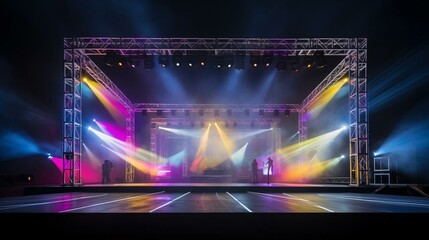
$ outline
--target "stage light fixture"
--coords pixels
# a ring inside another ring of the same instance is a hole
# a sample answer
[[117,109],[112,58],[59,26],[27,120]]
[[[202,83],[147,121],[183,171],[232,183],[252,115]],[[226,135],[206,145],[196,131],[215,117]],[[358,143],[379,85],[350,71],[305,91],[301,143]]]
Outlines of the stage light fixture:
[[264,110],[262,109],[260,110],[259,111],[259,115],[260,117],[264,116]]
[[197,53],[198,59],[198,61],[200,65],[201,66],[203,67],[207,65],[207,58],[208,52],[204,51],[198,51]]
[[119,55],[118,54],[116,58],[117,60],[117,64],[119,67],[123,67],[127,62],[127,59],[123,56]]
[[259,66],[260,66],[261,62],[261,55],[259,55],[256,53],[252,53],[250,56],[250,65],[255,68]]
[[304,67],[308,68],[312,68],[314,64],[314,59],[312,55],[305,55],[304,57],[303,64],[304,62]]
[[144,58],[144,69],[151,70],[153,69],[155,65],[154,60],[154,55],[145,55]]
[[128,56],[128,58],[127,62],[130,67],[134,68],[138,66],[139,65],[139,61],[137,57],[138,56]]
[[227,111],[227,116],[232,116],[232,111],[233,110],[229,109]]
[[163,112],[162,110],[157,110],[157,116],[161,116]]
[[193,52],[192,51],[188,51],[186,56],[187,60],[187,63],[189,67],[192,67],[196,65],[196,57],[195,57]]
[[243,51],[237,51],[235,55],[235,63],[236,69],[240,70],[245,68],[245,59],[244,61],[245,55],[246,53]]
[[185,116],[190,116],[190,110],[185,110]]
[[282,71],[287,70],[287,56],[285,55],[279,55],[278,58],[277,65],[276,63],[276,68],[278,71]]
[[214,66],[217,68],[221,68],[223,64],[223,59],[221,55],[215,55],[214,58]]
[[111,50],[108,50],[107,49],[106,54],[104,58],[105,64],[110,67],[116,66],[117,63],[116,62],[117,55],[115,51]]
[[289,117],[290,111],[291,110],[287,109],[285,111],[285,116],[288,117]]
[[174,109],[171,110],[171,115],[174,116],[176,116],[176,110]]
[[279,110],[274,110],[274,116],[277,117],[279,116]]
[[227,68],[231,68],[234,64],[234,56],[232,55],[225,55],[224,59],[224,63]]
[[263,63],[265,67],[269,67],[272,63],[273,61],[273,55],[269,53],[268,54],[264,54],[263,59]]
[[204,115],[204,111],[203,110],[199,110],[199,116],[203,116]]
[[159,64],[163,67],[168,67],[169,65],[169,55],[160,55],[158,58],[158,60]]
[[216,109],[214,112],[214,116],[219,117],[219,110]]
[[315,51],[314,54],[314,58],[316,67],[319,68],[323,68],[327,65],[327,61],[324,55],[324,51]]
[[176,51],[174,52],[173,53],[173,57],[172,57],[174,65],[178,67],[181,66],[181,65],[183,61],[183,56],[181,55],[183,55],[181,51]]
[[295,72],[299,71],[299,56],[297,55],[293,56],[288,56],[287,59],[287,64],[290,68],[290,70]]

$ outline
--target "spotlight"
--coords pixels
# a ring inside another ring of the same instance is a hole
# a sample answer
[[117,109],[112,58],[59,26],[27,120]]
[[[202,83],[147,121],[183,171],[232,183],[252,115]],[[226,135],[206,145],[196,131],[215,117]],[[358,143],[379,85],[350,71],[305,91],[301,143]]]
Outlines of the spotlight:
[[259,111],[259,115],[260,117],[264,116],[264,110],[262,109],[260,110]]
[[199,115],[202,116],[204,115],[204,111],[203,110],[199,110]]
[[186,58],[187,56],[187,62],[189,67],[195,66],[196,60],[196,59],[193,52],[189,51],[191,52],[188,52]]
[[172,109],[171,111],[171,115],[174,116],[176,116],[176,110]]
[[347,128],[344,124],[341,128],[341,130],[346,130]]
[[190,116],[190,110],[185,110],[185,116]]
[[215,62],[215,67],[217,68],[221,68],[223,63],[223,61],[222,56],[218,55],[215,55],[214,57],[215,61],[214,64]]
[[96,122],[96,119],[95,118],[91,121]]
[[227,111],[227,116],[232,116],[232,111],[233,110],[229,109]]
[[264,54],[263,59],[264,65],[265,67],[269,67],[272,64],[273,60],[273,55],[271,54]]
[[290,111],[291,110],[287,109],[285,111],[285,116],[288,117],[289,117]]
[[304,58],[304,65],[306,68],[310,68],[313,67],[314,63],[314,60],[312,55],[305,55]]
[[249,109],[245,109],[244,114],[245,112],[245,116],[249,116],[250,114],[250,113]]
[[344,159],[345,157],[345,155],[341,155],[341,159]]
[[261,63],[261,56],[256,54],[257,53],[252,53],[250,57],[250,65],[255,68],[259,66]]
[[218,117],[219,117],[219,110],[215,110],[214,113],[215,116]]
[[128,61],[127,61],[129,66],[131,66],[133,68],[137,67],[139,64],[139,60],[134,56],[130,56],[128,57]]
[[160,55],[158,58],[158,60],[159,64],[163,67],[168,67],[169,65],[169,55]]
[[115,51],[111,50],[108,50],[107,49],[106,54],[104,58],[105,63],[107,66],[112,67],[116,65],[117,55]]
[[182,52],[178,51],[175,51],[173,54],[173,61],[174,65],[178,67],[182,64],[183,60]]
[[157,128],[156,123],[151,123],[151,128],[156,128],[156,126]]
[[224,59],[225,66],[228,68],[231,68],[234,64],[234,56],[232,55],[226,55]]
[[201,66],[206,66],[207,64],[207,57],[208,53],[205,51],[200,51],[197,53],[198,57],[198,61]]
[[157,110],[157,116],[161,116],[163,112],[162,110]]

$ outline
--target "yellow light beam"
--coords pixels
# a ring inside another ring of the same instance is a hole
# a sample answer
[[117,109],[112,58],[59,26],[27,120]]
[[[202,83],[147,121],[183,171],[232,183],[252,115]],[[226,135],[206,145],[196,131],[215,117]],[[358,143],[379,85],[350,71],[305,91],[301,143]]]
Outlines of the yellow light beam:
[[347,79],[343,79],[338,81],[331,86],[325,91],[322,94],[309,108],[308,110],[309,116],[313,118],[319,115],[320,113],[332,99],[341,88],[347,81]]
[[207,167],[207,163],[205,157],[205,152],[206,154],[208,140],[209,132],[211,125],[212,124],[209,124],[200,141],[199,147],[197,151],[194,159],[191,165],[190,170],[197,173],[201,174],[206,167]]
[[228,154],[228,155],[230,159],[233,153],[234,145],[234,144],[231,140],[221,128],[215,122],[215,125],[223,143]]

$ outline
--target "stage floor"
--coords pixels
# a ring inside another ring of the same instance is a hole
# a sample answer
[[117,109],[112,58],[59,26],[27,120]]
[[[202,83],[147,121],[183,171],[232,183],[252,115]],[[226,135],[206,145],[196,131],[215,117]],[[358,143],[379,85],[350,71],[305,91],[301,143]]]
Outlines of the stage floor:
[[[0,216],[5,220],[3,224],[4,232],[12,231],[17,226],[26,226],[23,231],[13,231],[14,236],[27,235],[27,230],[31,229],[32,235],[51,236],[58,236],[57,231],[67,231],[68,236],[77,235],[129,235],[138,236],[150,234],[164,235],[221,236],[256,234],[271,235],[285,234],[290,237],[326,237],[339,236],[346,237],[358,227],[362,234],[372,232],[372,236],[383,236],[401,229],[416,229],[421,219],[427,219],[429,215],[429,198],[420,196],[407,196],[375,193],[349,192],[353,188],[344,185],[260,184],[189,184],[143,183],[133,184],[86,185],[79,187],[43,187],[44,191],[51,189],[54,193],[0,198]],[[43,230],[33,223],[44,224]],[[57,192],[66,189],[80,191]],[[195,188],[199,191],[180,191]],[[151,191],[158,188],[165,190]],[[125,191],[132,188],[132,192]]]
[[101,193],[76,192],[38,195],[4,198],[0,198],[0,212],[49,213],[176,213],[218,213],[222,212],[237,213],[317,213],[347,213],[406,212],[410,213],[419,212],[429,212],[429,198],[423,197],[389,195],[375,194],[349,193],[281,193],[250,192],[242,193],[220,192],[195,193],[191,192],[177,192],[171,193],[163,191],[146,193],[113,193],[107,192]]

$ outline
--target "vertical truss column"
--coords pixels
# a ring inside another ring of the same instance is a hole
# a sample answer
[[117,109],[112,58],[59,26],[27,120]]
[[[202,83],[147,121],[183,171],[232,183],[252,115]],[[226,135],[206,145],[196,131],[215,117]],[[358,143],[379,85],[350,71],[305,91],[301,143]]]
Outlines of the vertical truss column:
[[81,51],[74,49],[74,42],[64,42],[64,96],[63,129],[62,133],[63,137],[63,142],[62,146],[63,152],[63,169],[62,184],[74,186],[82,184],[81,171],[81,156],[82,134],[82,97],[81,74]]
[[[149,172],[152,173],[152,169],[155,169],[155,167],[157,160],[157,155],[158,157],[157,150],[157,126],[153,127],[153,124],[155,123],[151,123],[150,136],[150,150],[152,154],[151,155],[151,169],[149,169]],[[152,177],[151,175],[150,177]]]
[[350,185],[358,186],[359,185],[369,185],[369,180],[368,143],[369,139],[368,132],[368,121],[367,92],[367,39],[357,39],[357,50],[350,55],[350,71],[349,106],[350,115],[349,113],[350,129],[349,133],[350,153]]
[[279,159],[277,158],[279,150],[281,147],[281,134],[280,127],[279,129],[276,123],[274,127],[273,125],[273,131],[274,147],[274,151],[276,158],[274,164],[275,162],[274,170],[278,172],[278,169],[281,169],[281,165]]
[[[130,151],[129,152],[133,153],[135,149],[135,112],[131,110],[127,110],[126,121],[126,142]],[[135,169],[133,165],[128,161],[126,161],[126,171],[125,175],[126,175],[125,181],[128,183],[134,182],[135,176]],[[135,157],[133,156],[127,156],[130,157]]]
[[185,152],[185,154],[182,160],[182,177],[187,177],[188,175],[188,141],[186,140],[184,141],[183,142],[183,149]]
[[[301,111],[299,111],[298,119],[299,143],[303,142],[307,140],[307,122],[306,109],[301,109]],[[304,160],[304,154],[303,148],[300,148],[299,158],[298,160],[300,172],[302,172],[301,169],[302,163]],[[302,182],[302,177],[301,180]]]

